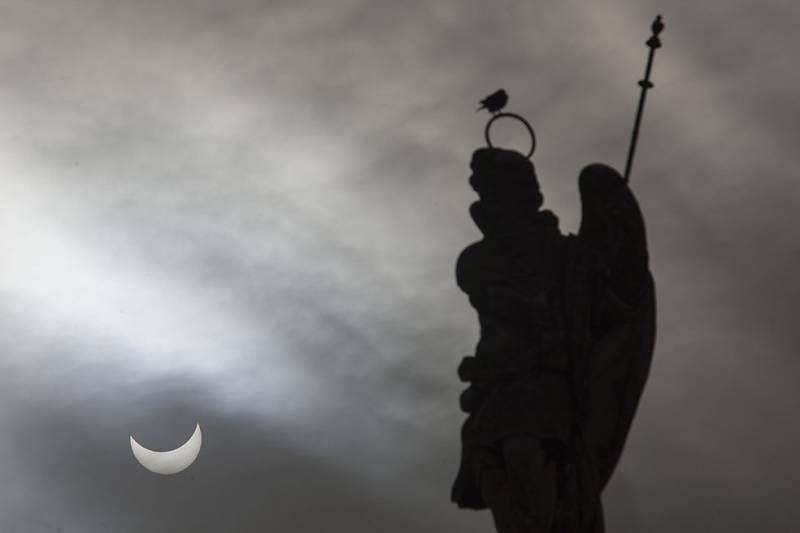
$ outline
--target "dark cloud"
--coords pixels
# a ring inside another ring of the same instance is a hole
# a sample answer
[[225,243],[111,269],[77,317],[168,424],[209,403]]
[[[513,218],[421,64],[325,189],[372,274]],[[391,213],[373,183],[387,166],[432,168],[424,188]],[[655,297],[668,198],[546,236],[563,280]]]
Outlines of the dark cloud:
[[[36,414],[35,422],[13,427],[9,443],[17,462],[15,469],[27,473],[21,481],[9,483],[7,491],[17,498],[22,491],[28,497],[3,517],[7,527],[17,530],[68,531],[223,531],[227,530],[252,531],[278,527],[281,531],[303,531],[325,529],[334,525],[358,531],[379,528],[388,531],[436,531],[444,525],[420,499],[409,499],[400,486],[377,488],[328,460],[298,451],[297,447],[281,441],[257,422],[231,413],[215,414],[204,409],[200,387],[171,387],[171,394],[150,390],[150,415],[119,417],[112,411],[126,408],[121,401],[100,409],[86,406],[78,412],[52,408]],[[198,416],[204,418],[205,439],[201,457],[188,471],[169,478],[156,477],[139,466],[126,448],[125,433],[133,426],[140,428],[136,436],[158,450],[172,447],[186,438],[185,431]],[[273,427],[273,432],[279,433],[287,428]]]
[[[798,408],[796,244],[797,78],[791,71],[798,9],[788,2],[704,4],[612,1],[584,4],[449,2],[104,2],[69,0],[60,3],[18,2],[2,7],[0,112],[3,119],[0,239],[6,252],[0,271],[3,412],[0,463],[7,483],[0,491],[0,529],[17,531],[334,530],[484,531],[490,527],[487,515],[459,512],[447,500],[458,456],[457,362],[478,340],[475,316],[452,279],[458,251],[479,236],[466,211],[474,197],[466,184],[470,152],[482,144],[483,116],[472,113],[479,99],[502,85],[512,95],[509,107],[532,119],[540,143],[534,158],[548,206],[559,214],[564,232],[578,225],[577,173],[589,161],[623,163],[646,49],[643,45],[652,16],[661,9],[667,22],[632,182],[646,215],[659,297],[659,341],[652,376],[622,464],[605,497],[610,531],[789,531],[799,520],[791,499],[800,480],[793,458],[800,432],[790,420]],[[126,444],[130,433],[156,449],[183,441],[199,420],[206,440],[197,465],[175,478],[154,477],[134,463]]]

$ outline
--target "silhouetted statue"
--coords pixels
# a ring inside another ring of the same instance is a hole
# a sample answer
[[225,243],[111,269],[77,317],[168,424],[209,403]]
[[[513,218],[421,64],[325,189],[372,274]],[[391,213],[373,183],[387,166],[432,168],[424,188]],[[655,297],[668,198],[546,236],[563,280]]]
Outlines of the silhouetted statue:
[[555,214],[541,208],[543,200],[532,163],[518,152],[493,148],[479,149],[472,156],[470,184],[481,198],[470,207],[470,215],[485,237],[462,251],[456,267],[457,282],[479,314],[480,338],[474,355],[463,358],[458,375],[470,384],[461,397],[461,408],[469,415],[462,428],[462,462],[452,490],[452,500],[465,509],[490,509],[499,533],[568,532],[602,532],[603,522],[600,496],[618,461],[650,368],[655,336],[654,284],[650,275],[644,223],[638,204],[623,178],[611,167],[595,163],[584,168],[578,177],[583,217],[578,235],[561,235]]

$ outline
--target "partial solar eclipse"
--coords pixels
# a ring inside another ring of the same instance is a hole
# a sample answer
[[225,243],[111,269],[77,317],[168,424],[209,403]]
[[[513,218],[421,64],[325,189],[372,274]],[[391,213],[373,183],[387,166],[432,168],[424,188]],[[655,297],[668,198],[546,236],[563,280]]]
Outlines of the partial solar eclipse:
[[202,440],[201,430],[199,424],[197,424],[193,434],[184,444],[179,447],[172,450],[159,452],[150,450],[142,446],[130,435],[130,444],[133,454],[139,463],[145,468],[151,472],[164,475],[177,473],[185,469],[193,463],[200,451]]

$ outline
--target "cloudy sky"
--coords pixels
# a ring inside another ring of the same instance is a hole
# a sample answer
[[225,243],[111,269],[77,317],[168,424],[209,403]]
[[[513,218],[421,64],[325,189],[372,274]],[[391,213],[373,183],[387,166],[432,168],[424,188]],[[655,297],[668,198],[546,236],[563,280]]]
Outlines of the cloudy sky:
[[[623,459],[604,497],[610,532],[790,532],[799,524],[800,447],[798,227],[800,140],[797,4],[790,1],[462,1],[246,1],[6,0],[0,3],[0,499],[0,530],[24,532],[489,532],[488,514],[457,510],[448,500],[460,447],[456,364],[477,342],[477,318],[453,280],[458,251],[480,236],[466,210],[475,197],[467,185],[471,151],[482,146],[486,115],[473,112],[479,99],[501,86],[511,94],[509,109],[530,118],[540,140],[534,159],[549,208],[558,213],[564,233],[579,227],[576,175],[587,162],[624,163],[652,17],[661,11],[667,25],[656,61],[632,183],[646,216],[659,302],[659,336],[652,374]],[[131,456],[128,436],[153,449],[172,449],[190,436],[196,422],[204,429],[204,449],[190,470],[168,478],[147,473]],[[497,134],[507,146],[524,146],[522,134],[510,125]]]

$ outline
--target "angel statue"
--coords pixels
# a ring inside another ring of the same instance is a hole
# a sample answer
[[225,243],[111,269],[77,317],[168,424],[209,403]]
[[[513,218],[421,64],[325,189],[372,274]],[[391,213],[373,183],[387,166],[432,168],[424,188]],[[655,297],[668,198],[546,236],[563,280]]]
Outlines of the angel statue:
[[[655,291],[649,263],[643,216],[628,183],[647,90],[653,87],[650,76],[655,50],[661,46],[659,35],[664,28],[660,14],[651,25],[653,34],[646,44],[650,48],[624,178],[614,168],[598,163],[585,166],[577,178],[583,211],[578,235],[561,235],[556,215],[542,208],[543,199],[531,158],[537,143],[531,124],[517,114],[501,112],[509,97],[502,89],[481,102],[493,114],[484,131],[488,147],[472,153],[470,184],[480,198],[470,206],[470,214],[484,238],[468,246],[457,259],[456,281],[478,313],[481,334],[474,355],[464,357],[458,369],[460,379],[470,384],[460,397],[461,409],[468,414],[461,431],[461,460],[450,498],[463,509],[490,509],[498,533],[603,533],[604,525],[601,496],[619,460],[649,372],[655,341]],[[515,118],[529,131],[532,143],[527,155],[491,146],[490,126],[500,118]]]
[[583,209],[579,234],[562,236],[554,213],[541,209],[543,200],[532,163],[518,152],[486,147],[473,153],[470,183],[481,198],[470,207],[470,215],[485,237],[463,250],[456,264],[457,282],[479,314],[480,338],[474,356],[465,357],[458,370],[460,378],[470,384],[461,397],[461,408],[469,415],[462,428],[462,460],[452,491],[452,501],[465,508],[491,510],[498,533],[569,532],[602,532],[603,522],[600,495],[618,461],[649,370],[655,335],[654,285],[649,271],[644,222],[635,198],[617,171],[603,164],[585,166],[578,179]]

